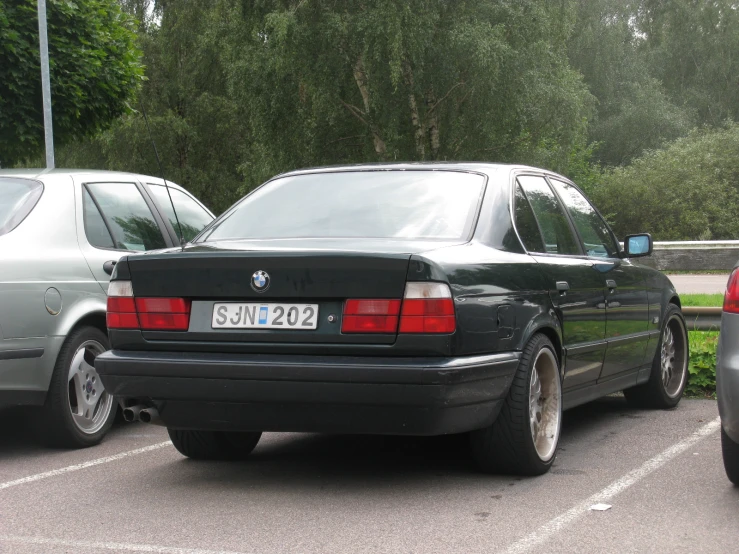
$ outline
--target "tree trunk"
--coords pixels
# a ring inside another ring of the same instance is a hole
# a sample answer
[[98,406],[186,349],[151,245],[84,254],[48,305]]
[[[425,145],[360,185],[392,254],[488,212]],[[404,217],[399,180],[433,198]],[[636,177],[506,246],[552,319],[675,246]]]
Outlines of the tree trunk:
[[355,81],[358,87],[363,100],[364,109],[367,122],[373,137],[374,148],[376,153],[380,159],[384,159],[386,152],[386,146],[380,135],[376,125],[372,124],[370,113],[370,101],[367,75],[365,69],[362,56],[360,56],[356,62],[353,70]]
[[440,143],[437,110],[432,108],[436,107],[437,101],[433,88],[429,88],[426,95],[427,114],[428,114],[427,122],[432,159],[434,160],[438,159],[438,152],[440,148]]
[[415,145],[419,160],[425,160],[425,136],[424,127],[419,114],[418,107],[414,91],[414,82],[412,70],[407,62],[404,65],[404,72],[405,78],[409,91],[408,97],[412,123],[415,131],[414,132]]

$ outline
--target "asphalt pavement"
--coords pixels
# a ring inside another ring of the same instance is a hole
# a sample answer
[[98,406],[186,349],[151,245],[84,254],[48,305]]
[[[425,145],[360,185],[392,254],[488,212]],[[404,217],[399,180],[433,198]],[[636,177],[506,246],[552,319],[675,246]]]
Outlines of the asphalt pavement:
[[[716,403],[710,400],[683,400],[674,411],[642,411],[629,408],[622,397],[609,397],[565,413],[560,452],[551,473],[534,479],[478,474],[469,461],[464,437],[415,438],[266,433],[248,462],[195,462],[184,458],[170,445],[165,429],[138,423],[117,425],[102,445],[82,451],[48,450],[36,443],[23,411],[0,411],[0,553],[46,553],[153,552],[169,554],[254,553],[338,553],[703,552],[736,552],[739,533],[739,490],[727,481],[722,467]],[[611,506],[605,512],[590,509],[596,503]]]
[[672,282],[679,294],[713,294],[717,293],[724,294],[729,276],[729,271],[725,274],[668,274],[667,276]]

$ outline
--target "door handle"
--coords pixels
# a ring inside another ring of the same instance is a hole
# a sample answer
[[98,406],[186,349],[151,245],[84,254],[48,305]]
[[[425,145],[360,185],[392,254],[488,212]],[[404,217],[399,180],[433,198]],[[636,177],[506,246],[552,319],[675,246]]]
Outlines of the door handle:
[[606,279],[606,284],[609,289],[613,289],[617,288],[617,284],[615,280],[608,279],[607,281]]
[[105,262],[104,261],[103,268],[104,272],[109,275],[112,275],[113,270],[118,261],[113,260],[110,260]]
[[570,288],[569,283],[565,281],[557,281],[556,284],[556,288],[560,293],[562,295],[566,294],[566,293]]

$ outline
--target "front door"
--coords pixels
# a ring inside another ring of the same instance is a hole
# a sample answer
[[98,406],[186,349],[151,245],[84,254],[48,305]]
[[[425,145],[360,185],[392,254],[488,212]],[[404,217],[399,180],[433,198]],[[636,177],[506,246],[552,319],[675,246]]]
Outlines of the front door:
[[649,312],[646,284],[642,271],[627,260],[620,259],[618,245],[605,222],[582,194],[571,184],[551,177],[551,183],[566,207],[589,259],[600,275],[605,291],[607,349],[599,381],[604,381],[631,373],[645,364],[646,348],[648,340]]
[[[566,357],[563,389],[567,390],[594,383],[600,375],[606,347],[605,339],[606,323],[604,281],[592,260],[585,256],[560,202],[543,176],[521,175],[517,178],[515,209],[517,228],[527,250],[540,265],[548,280],[552,302],[562,321],[563,345]],[[527,215],[529,208],[534,214]]]

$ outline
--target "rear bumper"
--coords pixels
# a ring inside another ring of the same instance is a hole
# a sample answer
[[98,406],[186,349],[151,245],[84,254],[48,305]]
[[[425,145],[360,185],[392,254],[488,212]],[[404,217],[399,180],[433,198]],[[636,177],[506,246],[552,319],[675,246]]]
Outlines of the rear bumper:
[[722,426],[729,437],[735,442],[739,442],[739,314],[723,313],[722,316],[716,367],[716,388],[719,412],[721,417]]
[[390,358],[318,356],[167,353],[115,351],[102,354],[96,360],[96,367],[107,391],[119,397],[139,399],[158,408],[162,422],[169,427],[187,429],[433,435],[468,431],[489,425],[494,420],[509,389],[520,356],[518,352],[457,358]]

